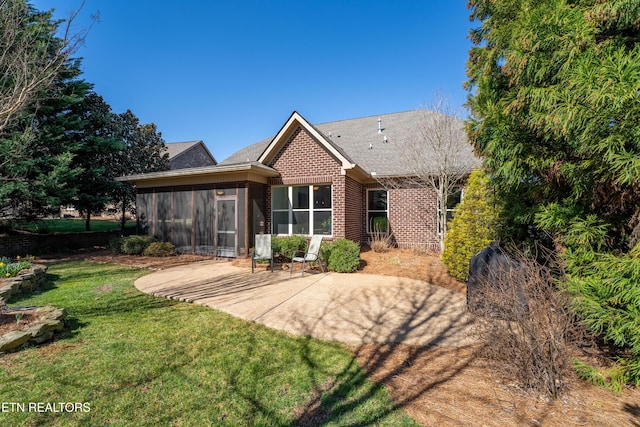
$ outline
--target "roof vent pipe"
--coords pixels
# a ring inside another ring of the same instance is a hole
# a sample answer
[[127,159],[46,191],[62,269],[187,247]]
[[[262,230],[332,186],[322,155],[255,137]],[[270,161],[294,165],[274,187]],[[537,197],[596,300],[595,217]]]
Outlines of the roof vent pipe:
[[381,118],[378,118],[377,123],[378,121],[378,134],[381,134],[382,133],[381,120],[382,122]]

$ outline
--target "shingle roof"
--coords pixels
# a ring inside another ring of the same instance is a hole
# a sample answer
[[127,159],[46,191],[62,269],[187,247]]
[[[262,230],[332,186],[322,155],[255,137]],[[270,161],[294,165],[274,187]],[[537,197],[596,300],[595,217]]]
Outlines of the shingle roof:
[[[438,117],[439,113],[421,109],[417,110],[324,123],[313,126],[334,146],[342,153],[367,172],[382,176],[402,176],[411,172],[405,153],[408,147],[415,144],[416,139],[421,138],[425,131]],[[272,137],[244,148],[224,160],[221,164],[233,164],[257,160],[271,142]],[[481,162],[474,154],[463,130],[464,121],[456,118],[456,125],[461,130],[460,135],[458,158],[469,170],[480,166]],[[434,158],[433,164],[429,165],[435,169],[437,162],[434,155],[427,154],[426,158]],[[424,150],[433,151],[429,144],[424,144]],[[378,119],[380,119],[381,132],[378,131]]]
[[194,146],[203,142],[198,140],[197,141],[177,142],[166,143],[165,145],[167,149],[167,153],[169,154],[169,158],[171,159],[184,152]]

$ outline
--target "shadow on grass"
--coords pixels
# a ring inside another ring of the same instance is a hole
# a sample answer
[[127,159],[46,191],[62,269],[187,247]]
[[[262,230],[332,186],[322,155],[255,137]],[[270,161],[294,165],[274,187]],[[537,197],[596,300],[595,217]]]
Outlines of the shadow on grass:
[[[391,380],[413,375],[412,366],[417,363],[424,365],[439,357],[433,350],[440,344],[455,347],[474,344],[464,339],[470,332],[471,323],[464,309],[464,302],[460,295],[436,287],[401,279],[391,294],[383,286],[360,289],[356,292],[334,292],[329,301],[313,316],[309,316],[308,307],[291,313],[290,321],[296,323],[296,328],[309,336],[329,337],[348,336],[355,354],[350,364],[344,367],[331,383],[314,383],[314,395],[303,408],[299,408],[295,425],[319,425],[358,411]],[[430,391],[453,379],[477,358],[480,348],[473,348],[461,358],[453,359],[443,367],[441,363],[434,365],[427,380],[422,382],[410,382],[391,407],[379,409],[358,422],[368,425],[375,424],[395,410],[403,408],[426,397]],[[312,349],[308,346],[303,346],[302,351],[311,373],[317,367]],[[349,396],[354,389],[364,390],[358,396]],[[421,344],[406,345],[413,340]],[[405,352],[404,357],[398,357],[399,352]]]
[[[411,365],[418,360],[422,363],[431,356],[433,346],[467,346],[473,343],[469,340],[471,323],[467,315],[465,297],[459,293],[409,279],[363,287],[348,286],[349,275],[334,275],[334,282],[344,280],[345,284],[327,285],[323,282],[328,275],[309,273],[302,281],[292,280],[288,272],[251,274],[242,271],[195,281],[184,280],[184,286],[169,282],[152,287],[151,293],[173,299],[207,304],[215,308],[225,308],[244,312],[241,317],[301,336],[330,340],[345,341],[353,346],[354,358],[338,372],[323,369],[314,352],[314,346],[310,338],[299,340],[302,344],[297,350],[307,368],[308,375],[313,387],[307,403],[295,410],[296,420],[292,425],[320,425],[328,421],[358,419],[356,425],[375,424],[399,409],[421,399],[432,390],[455,377],[477,357],[477,350],[469,351],[464,358],[450,361],[438,372],[432,372],[431,380],[412,387],[395,404],[373,410],[366,409],[381,393],[387,380],[409,374]],[[249,395],[237,390],[253,407],[256,412],[280,425],[282,421],[258,395]],[[400,349],[408,345],[414,345],[402,364],[389,368]],[[308,298],[302,297],[310,286],[320,287],[320,293],[311,293]],[[260,307],[259,302],[268,300],[269,304]],[[270,298],[275,294],[283,300]]]
[[8,304],[15,305],[22,303],[23,301],[31,299],[34,295],[38,295],[56,289],[55,281],[59,279],[58,275],[47,274],[47,283],[34,291],[17,294],[12,295],[10,299],[7,302]]

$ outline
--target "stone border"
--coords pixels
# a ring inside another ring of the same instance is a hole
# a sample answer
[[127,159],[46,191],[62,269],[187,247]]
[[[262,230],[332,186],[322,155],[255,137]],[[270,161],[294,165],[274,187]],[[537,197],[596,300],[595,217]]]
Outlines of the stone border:
[[[54,332],[64,330],[64,324],[67,314],[64,309],[60,309],[50,306],[36,308],[34,313],[42,315],[40,318],[28,327],[22,330],[12,331],[0,337],[0,353],[17,349],[21,346],[28,344],[39,344],[53,339]],[[9,300],[12,296],[40,289],[42,286],[46,285],[47,281],[46,274],[47,266],[38,264],[32,264],[30,268],[15,277],[0,279],[0,305]],[[8,313],[13,314],[13,310],[9,309]]]
[[0,279],[0,300],[8,301],[13,295],[29,292],[39,289],[47,283],[46,273],[47,269],[46,265],[32,264],[26,273],[22,273],[15,277]]
[[38,320],[25,329],[10,332],[0,337],[0,353],[17,349],[21,346],[29,344],[39,344],[53,339],[55,332],[60,331],[64,329],[64,324],[67,314],[65,310],[56,308],[51,306],[37,308],[35,312],[43,315]]

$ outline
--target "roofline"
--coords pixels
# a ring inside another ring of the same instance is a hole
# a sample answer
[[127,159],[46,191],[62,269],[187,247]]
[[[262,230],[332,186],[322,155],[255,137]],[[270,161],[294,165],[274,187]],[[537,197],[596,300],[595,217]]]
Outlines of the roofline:
[[210,176],[235,173],[250,172],[266,177],[276,177],[281,175],[276,170],[265,165],[254,162],[246,163],[224,165],[217,165],[193,168],[178,169],[117,177],[115,181],[132,183],[159,180],[164,180],[168,178],[177,178],[203,176]]
[[[215,158],[208,149],[202,140],[193,140],[195,141],[173,142],[173,144],[195,143],[186,149],[176,154],[174,157],[170,158],[171,161],[182,156],[192,150],[196,147],[200,145],[205,151],[212,160],[215,165],[219,164]],[[172,144],[171,142],[166,144]]]
[[357,165],[350,159],[338,150],[339,149],[295,110],[276,135],[271,141],[263,152],[258,158],[258,162],[264,164],[275,155],[277,150],[285,137],[296,123],[303,127],[306,131],[319,141],[323,147],[340,161],[343,171],[350,169],[354,169]]

